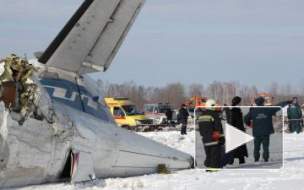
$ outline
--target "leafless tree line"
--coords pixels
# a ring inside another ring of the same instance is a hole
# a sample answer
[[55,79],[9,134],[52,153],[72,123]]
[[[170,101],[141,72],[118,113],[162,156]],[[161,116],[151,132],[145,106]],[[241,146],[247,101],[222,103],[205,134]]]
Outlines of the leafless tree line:
[[[251,105],[254,99],[258,94],[264,92],[259,90],[256,86],[243,85],[238,82],[222,82],[216,81],[206,86],[197,83],[186,86],[180,83],[175,83],[169,84],[163,87],[147,87],[139,85],[132,81],[121,84],[112,84],[106,81],[97,80],[97,84],[98,92],[101,97],[128,97],[142,110],[144,103],[170,103],[175,108],[179,108],[184,102],[189,100],[190,97],[199,96],[211,98],[223,104],[231,105],[231,100],[235,95],[242,97],[243,101],[242,102],[243,105]],[[265,93],[270,93],[274,98],[274,103],[286,100],[290,100],[293,96],[297,96],[300,102],[304,102],[304,96],[296,93],[296,90],[292,89],[291,85],[282,85],[272,82]]]

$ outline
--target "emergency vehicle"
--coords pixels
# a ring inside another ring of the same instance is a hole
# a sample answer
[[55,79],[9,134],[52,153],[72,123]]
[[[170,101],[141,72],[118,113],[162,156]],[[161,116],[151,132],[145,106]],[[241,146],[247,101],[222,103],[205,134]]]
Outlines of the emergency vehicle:
[[151,119],[150,119],[146,116],[140,113],[139,112],[136,106],[129,98],[119,97],[111,98],[109,97],[104,99],[109,108],[111,113],[113,116],[117,124],[121,127],[131,129],[136,127],[145,126],[151,125],[152,123]]

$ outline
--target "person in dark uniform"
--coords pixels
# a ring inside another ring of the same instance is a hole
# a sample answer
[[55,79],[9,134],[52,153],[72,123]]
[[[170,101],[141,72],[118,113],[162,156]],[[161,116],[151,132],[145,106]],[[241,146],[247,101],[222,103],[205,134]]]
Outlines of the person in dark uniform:
[[172,110],[169,108],[168,107],[165,113],[166,117],[167,117],[167,121],[169,125],[172,123],[172,119],[173,115]]
[[[243,119],[243,115],[242,110],[238,107],[234,107],[230,110],[231,114],[231,119],[229,124],[234,127],[241,131],[245,132],[245,129]],[[245,157],[248,157],[248,153],[247,149],[246,144],[244,144],[233,150],[233,158],[235,158],[239,159],[239,164],[244,164],[245,162]],[[241,102],[241,97],[237,96],[232,99],[232,106],[239,106]],[[232,165],[233,161],[233,159],[231,163]]]
[[198,118],[199,131],[202,138],[206,156],[205,164],[207,171],[210,171],[210,169],[218,169],[224,167],[222,166],[221,151],[221,147],[225,142],[225,138],[223,133],[223,129],[219,115],[215,110],[215,107],[216,103],[213,99],[209,99],[206,103],[207,108],[203,110],[201,109],[200,111],[201,113]]
[[185,104],[182,104],[180,110],[179,109],[180,120],[182,125],[181,130],[181,135],[187,135],[187,131],[186,133],[187,127],[188,118],[189,114],[187,108]]
[[[252,107],[247,114],[244,119],[245,124],[249,126],[252,120],[253,125],[253,129],[254,145],[254,154],[255,162],[258,162],[260,157],[260,149],[261,143],[263,146],[263,158],[265,162],[269,162],[269,147],[270,135],[274,133],[273,123],[272,116],[273,116],[281,109],[279,108],[270,108]],[[259,97],[255,99],[255,102],[257,106],[264,106],[265,99],[263,97]],[[283,107],[292,102],[293,101],[284,101],[274,106],[278,106]]]
[[292,104],[290,104],[287,110],[287,113],[290,125],[290,132],[294,133],[295,132],[299,133],[302,132],[302,128],[301,124],[302,118],[302,111],[298,103],[297,97],[293,97]]

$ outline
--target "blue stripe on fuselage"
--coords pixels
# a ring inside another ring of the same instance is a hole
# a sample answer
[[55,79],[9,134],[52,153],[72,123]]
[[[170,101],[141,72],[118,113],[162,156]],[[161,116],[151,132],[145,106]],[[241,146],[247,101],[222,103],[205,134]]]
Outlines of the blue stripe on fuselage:
[[83,111],[81,100],[78,92],[80,90],[82,98],[82,100],[85,110],[84,112],[101,119],[107,121],[109,121],[108,115],[105,111],[103,107],[97,102],[93,100],[93,96],[87,92],[87,91],[83,86],[79,86],[76,84],[72,82],[66,80],[60,79],[44,79],[40,80],[40,81],[42,85],[43,85],[50,96],[52,100],[63,103],[64,104],[78,110]]

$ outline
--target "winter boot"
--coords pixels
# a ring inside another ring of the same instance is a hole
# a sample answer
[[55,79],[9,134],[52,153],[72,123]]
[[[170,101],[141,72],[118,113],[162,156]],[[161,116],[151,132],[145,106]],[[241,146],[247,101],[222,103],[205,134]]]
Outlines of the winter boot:
[[264,158],[264,161],[267,162],[270,160],[268,158]]
[[245,158],[243,157],[241,158],[239,158],[239,164],[244,164],[245,162]]
[[231,159],[228,163],[229,165],[233,165],[234,163],[234,159]]
[[255,158],[255,162],[258,162],[259,160],[259,158]]

